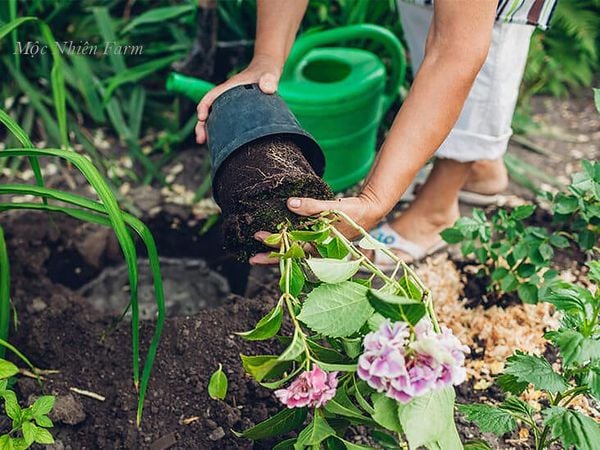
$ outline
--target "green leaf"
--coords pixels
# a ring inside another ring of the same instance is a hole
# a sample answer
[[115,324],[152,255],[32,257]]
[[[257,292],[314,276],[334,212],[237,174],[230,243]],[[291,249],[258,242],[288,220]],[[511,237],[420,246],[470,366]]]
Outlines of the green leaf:
[[502,280],[500,284],[502,291],[508,293],[508,292],[512,292],[518,285],[518,281],[514,274],[512,273],[508,273]]
[[300,426],[305,421],[307,414],[307,408],[286,408],[275,415],[264,421],[242,432],[233,432],[236,436],[254,440],[269,438],[270,437],[284,435]]
[[358,331],[372,314],[373,310],[367,299],[367,288],[356,283],[348,281],[336,284],[323,284],[314,289],[308,294],[298,318],[314,331],[332,337],[346,337]]
[[275,246],[279,245],[282,239],[282,234],[280,233],[273,233],[266,237],[263,242],[267,245],[270,246]]
[[19,370],[17,366],[11,362],[3,359],[0,359],[0,379],[4,379],[9,378],[17,374],[18,374]]
[[50,418],[49,417],[44,415],[39,415],[34,417],[34,419],[38,426],[46,428],[52,428],[54,425]]
[[296,442],[296,438],[291,438],[280,442],[273,447],[272,450],[294,450],[294,443]]
[[446,450],[462,450],[462,445],[454,421],[454,405],[455,393],[452,387],[436,390],[412,400],[407,404],[398,404],[400,423],[404,431],[411,450],[424,446],[431,450],[441,449]]
[[320,281],[332,284],[339,283],[348,280],[358,272],[361,263],[360,260],[346,261],[329,258],[311,258],[306,261],[307,264]]
[[420,301],[371,289],[367,293],[367,297],[372,307],[381,315],[394,321],[404,321],[414,325],[426,314],[426,308],[424,303]]
[[277,356],[271,355],[248,356],[241,354],[242,363],[245,370],[259,382],[269,375],[276,367],[282,363]]
[[259,321],[253,330],[237,333],[240,336],[248,340],[264,340],[273,337],[278,332],[281,327],[283,316],[283,310],[282,305],[278,303],[270,312]]
[[328,236],[329,238],[330,233],[329,229],[324,229],[326,230],[313,231],[295,230],[290,232],[291,237],[296,240],[306,242],[315,242],[320,243],[324,241]]
[[319,412],[315,412],[313,419],[307,427],[299,433],[296,445],[303,449],[306,446],[314,446],[319,447],[321,442],[327,438],[336,434],[334,430],[326,421]]
[[600,113],[600,89],[596,88],[593,88],[594,98],[595,105],[598,112]]
[[34,417],[48,414],[54,406],[55,401],[55,397],[46,395],[47,396],[42,396],[37,399],[32,406],[31,409],[32,414]]
[[291,247],[287,250],[283,256],[283,259],[301,259],[305,258],[305,253],[301,246],[296,243],[293,243]]
[[16,395],[13,391],[7,390],[1,393],[1,395],[4,399],[5,403],[5,410],[8,417],[14,420],[19,420],[21,415],[21,408],[18,403]]
[[294,334],[292,340],[290,344],[286,349],[278,358],[279,361],[290,361],[294,360],[304,353],[305,347],[304,338],[302,332],[299,328],[295,328]]
[[[305,284],[305,276],[299,263],[297,259],[291,259],[291,269],[290,290],[290,294],[296,298],[301,292]],[[280,285],[282,292],[285,291],[285,287]]]
[[553,246],[560,248],[565,248],[569,247],[569,240],[564,236],[557,234],[552,234],[549,241]]
[[526,303],[533,304],[537,303],[538,299],[538,287],[531,283],[523,283],[518,286],[517,291],[519,296],[522,301]]
[[467,419],[477,424],[482,432],[490,432],[500,436],[515,429],[516,422],[513,416],[508,412],[498,407],[485,404],[465,404],[463,405],[458,405],[458,410],[465,415]]
[[528,387],[529,383],[521,381],[516,377],[512,375],[506,374],[501,374],[496,380],[496,382],[501,389],[505,392],[511,393],[515,395],[519,395]]
[[341,438],[336,436],[336,440],[337,439],[345,445],[346,449],[347,450],[374,450],[374,448],[369,446],[366,446],[350,442]]
[[228,387],[228,380],[226,374],[223,372],[221,363],[219,367],[211,376],[208,387],[209,396],[215,400],[224,400],[226,396]]
[[533,275],[536,271],[536,265],[532,264],[525,263],[520,265],[517,269],[517,273],[520,277],[525,278],[527,278]]
[[542,243],[539,247],[538,249],[541,255],[545,261],[547,261],[551,260],[554,254],[554,251],[552,247],[547,243]]
[[501,267],[499,267],[493,270],[491,277],[493,281],[499,281],[506,277],[507,276],[509,272],[507,268]]
[[373,419],[379,424],[389,430],[398,433],[402,433],[402,428],[398,414],[398,402],[388,397],[382,393],[376,393],[371,396],[373,403],[374,412],[372,415]]
[[517,220],[522,220],[532,215],[536,208],[536,206],[534,205],[523,205],[516,207],[511,214],[511,218]]
[[326,363],[322,361],[318,361],[318,366],[325,370],[329,372],[335,371],[346,372],[356,372],[357,368],[357,364],[346,364],[330,363]]
[[341,386],[337,389],[335,397],[325,404],[325,410],[337,416],[344,416],[353,419],[357,419],[361,421],[368,422],[368,418],[364,416],[360,410],[351,400],[348,396],[344,386]]
[[158,23],[162,24],[166,21],[170,20],[185,14],[192,14],[196,9],[195,4],[184,4],[186,5],[171,6],[155,8],[145,12],[136,17],[132,20],[121,30],[121,34],[125,34],[129,32],[133,29],[141,25],[145,25],[154,23]]
[[48,445],[52,444],[55,442],[53,437],[47,429],[41,428],[36,427],[35,434],[35,442],[39,444]]
[[443,230],[440,235],[444,241],[450,244],[456,244],[463,241],[464,237],[463,233],[456,227],[451,227]]
[[553,283],[545,297],[544,300],[554,305],[559,310],[571,314],[585,313],[586,309],[585,304],[591,302],[591,294],[586,289],[568,282],[558,281],[560,282]]
[[578,450],[592,450],[597,449],[600,441],[600,425],[592,419],[576,411],[560,407],[552,407],[544,411],[544,423],[551,428],[552,438],[560,438],[564,448],[571,448],[572,445]]
[[36,435],[37,426],[31,422],[27,421],[25,421],[22,425],[22,431],[25,442],[28,446],[29,446],[34,443]]
[[600,354],[600,341],[592,338],[587,338],[577,331],[570,329],[562,329],[557,331],[546,333],[547,337],[559,347],[562,358],[566,367],[570,367],[574,364],[585,364],[594,358],[598,358]]
[[598,284],[600,284],[600,261],[591,261],[586,264],[589,268],[588,276],[590,279]]
[[554,371],[549,362],[540,356],[530,355],[518,351],[507,359],[504,375],[512,375],[520,383],[530,383],[534,385],[536,389],[553,393],[561,392],[568,388],[568,384],[562,376]]
[[596,400],[600,401],[600,367],[596,366],[597,367],[590,367],[590,368],[585,378],[585,383],[589,386],[590,392],[596,399]]
[[349,251],[341,240],[337,237],[333,237],[327,244],[324,244],[324,249],[325,247],[326,254],[322,255],[322,256],[330,258],[341,259],[345,258],[349,253]]

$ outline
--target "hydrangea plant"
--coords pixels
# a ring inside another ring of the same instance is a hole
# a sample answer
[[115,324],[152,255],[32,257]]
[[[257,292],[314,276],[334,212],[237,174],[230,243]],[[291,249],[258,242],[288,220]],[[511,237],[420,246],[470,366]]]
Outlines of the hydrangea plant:
[[[263,340],[276,337],[282,345],[282,354],[241,356],[245,370],[264,387],[275,390],[275,395],[285,408],[269,419],[236,435],[254,440],[288,435],[292,430],[299,430],[296,436],[284,440],[274,447],[278,450],[290,448],[366,449],[371,447],[351,442],[345,433],[351,425],[367,426],[374,443],[390,448],[462,449],[462,445],[454,423],[454,386],[465,380],[464,359],[469,350],[446,328],[439,325],[434,313],[431,294],[412,269],[341,212],[330,212],[308,222],[301,229],[292,230],[285,223],[265,242],[279,249],[271,255],[279,259],[281,296],[275,307],[250,330],[239,334],[249,340]],[[393,274],[385,274],[358,249],[380,248],[397,262]],[[335,227],[337,221],[344,221],[361,234],[362,240],[355,245]],[[309,256],[309,245],[320,257]]]

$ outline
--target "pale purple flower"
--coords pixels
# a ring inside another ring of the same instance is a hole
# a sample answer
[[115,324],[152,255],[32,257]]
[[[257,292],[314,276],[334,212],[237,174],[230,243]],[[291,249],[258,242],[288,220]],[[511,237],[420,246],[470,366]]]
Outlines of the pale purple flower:
[[303,372],[286,388],[275,391],[276,397],[285,405],[289,408],[304,407],[322,407],[335,396],[338,383],[337,376],[338,372],[327,373],[315,365],[312,370]]
[[378,330],[365,336],[363,343],[365,350],[359,358],[357,374],[371,387],[402,403],[408,403],[413,397],[422,395],[434,389],[438,389],[453,384],[459,384],[467,377],[464,367],[465,353],[469,353],[469,348],[461,344],[448,328],[444,327],[441,333],[436,333],[430,320],[424,318],[414,328],[414,340],[409,342],[410,333],[408,325],[402,321],[393,323],[388,319],[383,322]]

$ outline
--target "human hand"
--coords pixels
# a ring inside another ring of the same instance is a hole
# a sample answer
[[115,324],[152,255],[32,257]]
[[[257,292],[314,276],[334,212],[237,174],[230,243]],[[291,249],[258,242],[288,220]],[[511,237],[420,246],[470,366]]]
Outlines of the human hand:
[[278,64],[275,59],[267,55],[255,55],[248,67],[225,82],[215,87],[204,96],[197,106],[198,121],[195,128],[196,140],[197,144],[203,144],[206,140],[206,135],[205,124],[208,117],[210,107],[216,98],[224,92],[236,86],[240,85],[257,83],[262,92],[268,94],[272,94],[276,92],[281,74],[281,64]]
[[[287,204],[289,210],[301,216],[316,216],[323,212],[331,210],[337,210],[346,214],[355,222],[368,231],[376,225],[384,217],[387,212],[380,207],[380,203],[375,201],[367,194],[363,193],[356,197],[341,198],[334,200],[320,200],[309,198],[292,198],[288,199]],[[269,257],[269,253],[259,253],[250,258],[249,263],[253,265],[269,265],[278,263],[278,259]],[[350,239],[358,237],[359,233],[353,228],[345,223],[340,223],[337,228]],[[258,241],[263,242],[271,233],[264,231],[259,231],[254,236]]]

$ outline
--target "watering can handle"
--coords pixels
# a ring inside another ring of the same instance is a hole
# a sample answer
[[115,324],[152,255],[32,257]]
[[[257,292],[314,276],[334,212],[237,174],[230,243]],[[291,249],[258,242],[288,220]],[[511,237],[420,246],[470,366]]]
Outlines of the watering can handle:
[[356,24],[332,29],[326,31],[302,35],[295,43],[285,66],[282,78],[290,77],[295,68],[309,51],[316,47],[334,44],[353,39],[368,39],[383,44],[386,50],[391,55],[391,72],[385,89],[384,112],[388,109],[398,93],[400,87],[404,81],[406,70],[406,61],[403,48],[397,37],[390,31],[382,27],[371,24]]

